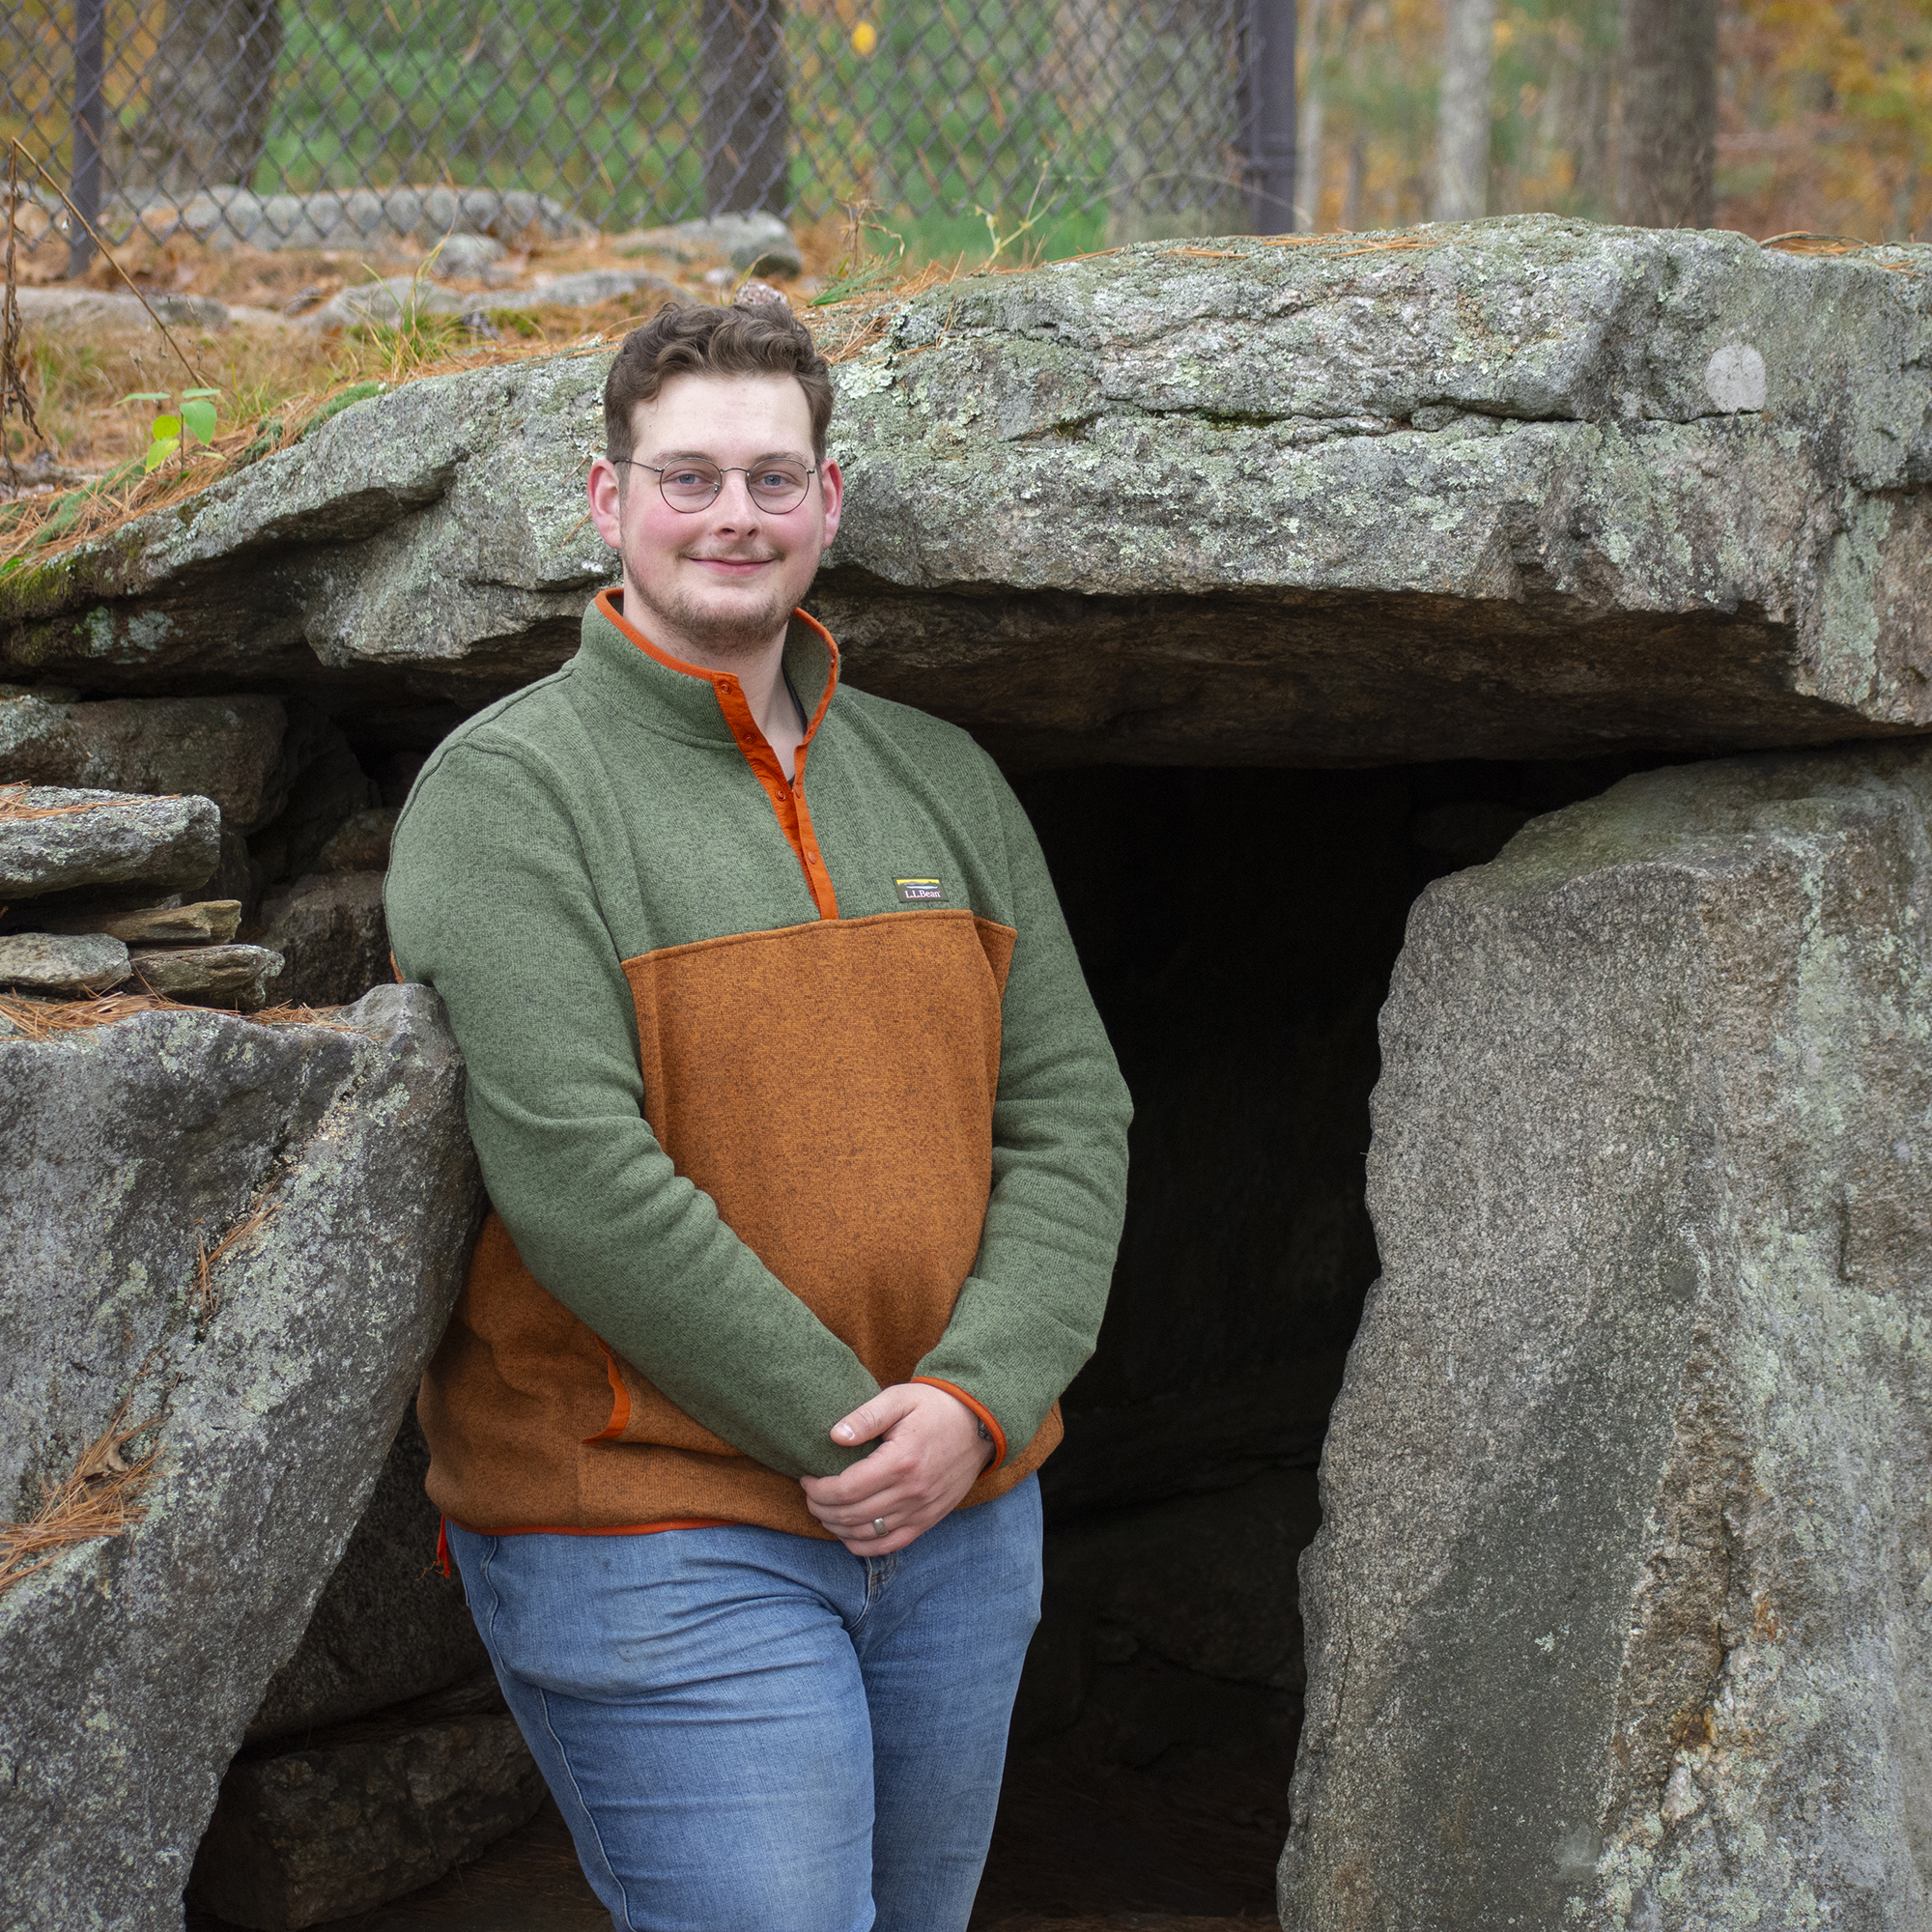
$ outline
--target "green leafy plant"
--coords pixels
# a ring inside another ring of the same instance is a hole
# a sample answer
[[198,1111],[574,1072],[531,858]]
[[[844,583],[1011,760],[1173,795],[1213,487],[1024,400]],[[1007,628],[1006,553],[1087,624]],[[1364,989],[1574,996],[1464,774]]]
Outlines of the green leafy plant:
[[[156,414],[151,425],[151,443],[142,460],[143,472],[151,472],[178,452],[185,457],[187,446],[196,440],[207,446],[213,441],[218,413],[213,400],[220,392],[212,387],[184,390],[177,410]],[[124,403],[168,404],[176,400],[172,392],[135,392],[123,399]]]
[[[828,306],[860,294],[873,293],[902,271],[906,246],[903,236],[871,218],[877,205],[865,199],[845,203],[848,225],[848,242],[845,253],[827,286],[809,302],[810,307]],[[866,241],[867,232],[875,233],[894,245],[873,255]]]

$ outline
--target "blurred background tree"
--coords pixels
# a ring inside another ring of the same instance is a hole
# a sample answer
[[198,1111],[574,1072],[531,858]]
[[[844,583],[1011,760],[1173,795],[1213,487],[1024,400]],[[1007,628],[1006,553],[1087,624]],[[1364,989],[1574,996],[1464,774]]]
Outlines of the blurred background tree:
[[[1306,226],[1322,229],[1392,226],[1466,207],[1495,213],[1547,210],[1592,218],[1736,228],[1760,236],[1791,229],[1900,241],[1932,230],[1932,0],[1301,0],[1304,41],[1302,205]],[[1471,96],[1487,99],[1487,146],[1475,159],[1463,129]],[[1488,82],[1481,76],[1479,15],[1491,14]]]

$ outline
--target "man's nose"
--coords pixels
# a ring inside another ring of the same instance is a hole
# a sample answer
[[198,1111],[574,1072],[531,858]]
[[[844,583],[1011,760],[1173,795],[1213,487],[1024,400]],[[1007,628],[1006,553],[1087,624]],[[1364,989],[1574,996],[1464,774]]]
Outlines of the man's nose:
[[712,505],[713,515],[723,515],[734,523],[748,521],[755,523],[761,514],[751,494],[748,476],[736,469],[725,471],[723,475],[719,494]]

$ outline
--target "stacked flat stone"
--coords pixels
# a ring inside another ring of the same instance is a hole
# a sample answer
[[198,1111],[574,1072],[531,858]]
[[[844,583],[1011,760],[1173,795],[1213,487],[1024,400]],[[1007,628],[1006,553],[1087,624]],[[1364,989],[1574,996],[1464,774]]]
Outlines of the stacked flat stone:
[[[16,784],[0,791],[0,895],[14,929],[0,934],[0,985],[28,993],[74,997],[132,984],[185,1002],[261,1006],[284,960],[264,947],[232,944],[242,908],[235,899],[183,906],[179,893],[206,885],[220,864],[221,809],[208,797],[156,797],[92,789]],[[166,902],[140,904],[151,893]]]
[[191,1003],[259,1008],[272,979],[277,999],[315,1006],[344,1005],[390,976],[381,889],[395,812],[377,806],[378,790],[337,729],[320,713],[262,695],[82,700],[71,688],[0,686],[0,988],[68,999],[127,986]]

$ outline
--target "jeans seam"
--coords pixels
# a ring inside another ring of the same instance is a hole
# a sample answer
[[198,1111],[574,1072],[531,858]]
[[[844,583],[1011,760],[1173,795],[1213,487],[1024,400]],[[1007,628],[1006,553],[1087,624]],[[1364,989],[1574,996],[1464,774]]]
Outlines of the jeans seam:
[[849,1628],[855,1636],[869,1614],[878,1587],[883,1587],[885,1577],[883,1574],[878,1576],[875,1588],[874,1567],[883,1563],[884,1559],[867,1557],[861,1559],[866,1568],[866,1586],[858,1612],[852,1619]]
[[572,1796],[584,1818],[604,1867],[619,1896],[623,1908],[625,1932],[639,1932],[633,1916],[627,1888],[615,1871],[599,1830],[595,1814],[584,1799],[569,1759],[568,1752],[550,1719],[547,1693],[539,1687],[534,1687],[546,1732],[557,1753],[558,1761],[570,1785]]
[[500,1594],[497,1590],[490,1573],[493,1560],[499,1547],[499,1539],[490,1538],[485,1543],[479,1561],[479,1580],[487,1587],[489,1595],[488,1627],[484,1634],[486,1646],[494,1657],[497,1647],[495,1641],[496,1625],[500,1605]]

